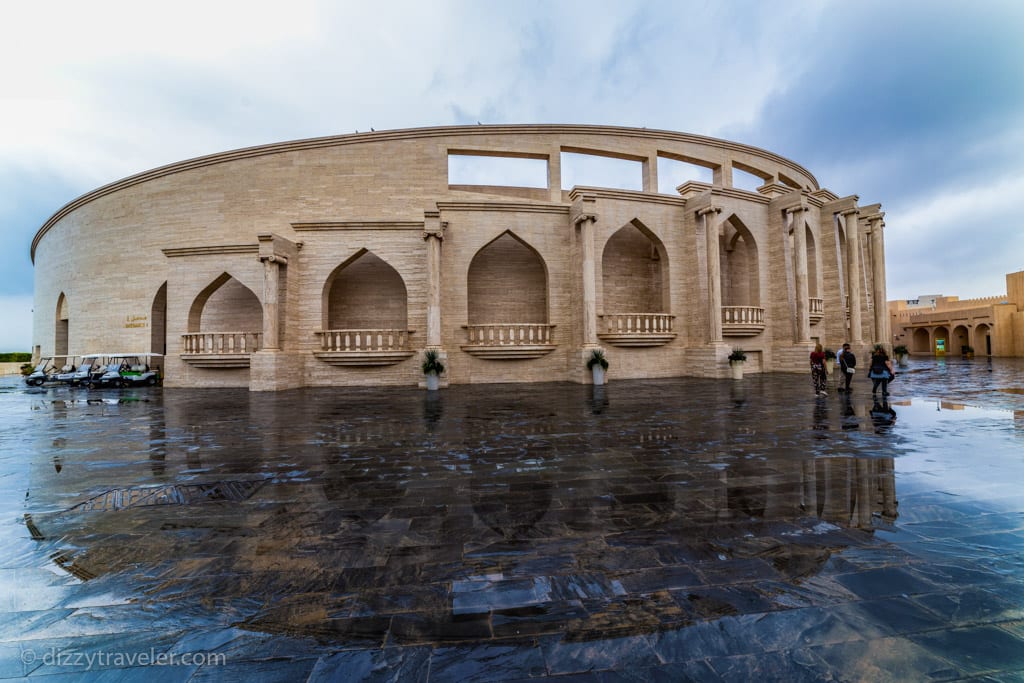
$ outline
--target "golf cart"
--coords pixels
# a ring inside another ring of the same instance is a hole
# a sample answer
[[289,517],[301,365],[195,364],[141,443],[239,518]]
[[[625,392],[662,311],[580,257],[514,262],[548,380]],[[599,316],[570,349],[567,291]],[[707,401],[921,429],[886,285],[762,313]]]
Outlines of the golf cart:
[[65,366],[67,370],[62,369],[55,377],[56,381],[67,384],[71,386],[77,386],[81,384],[87,384],[92,377],[96,376],[103,367],[104,363],[104,356],[96,354],[82,356],[77,366]]
[[57,381],[57,376],[61,371],[74,371],[74,366],[71,362],[73,358],[65,356],[55,356],[53,357],[42,357],[31,373],[25,379],[26,385],[39,387],[45,383]]
[[149,360],[157,365],[162,355],[142,353],[140,354],[106,354],[105,359],[105,365],[100,372],[94,373],[84,382],[88,388],[109,387],[154,386],[161,380],[159,370],[150,368]]

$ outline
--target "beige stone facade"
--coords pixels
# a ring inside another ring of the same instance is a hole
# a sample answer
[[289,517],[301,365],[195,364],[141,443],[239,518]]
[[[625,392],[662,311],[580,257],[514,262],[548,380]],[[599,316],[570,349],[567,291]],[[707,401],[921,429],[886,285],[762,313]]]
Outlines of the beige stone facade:
[[893,331],[893,345],[905,345],[912,354],[930,354],[944,353],[960,355],[965,347],[970,347],[975,355],[1002,357],[1024,357],[1024,271],[1006,274],[1007,294],[977,299],[961,300],[955,296],[929,295],[913,300],[896,300],[888,302],[890,326]]
[[[42,226],[31,245],[36,271],[34,340],[38,353],[163,352],[168,386],[239,386],[259,390],[328,385],[417,385],[423,349],[438,349],[446,360],[448,383],[591,381],[584,364],[593,349],[602,348],[611,364],[609,377],[729,376],[727,357],[734,346],[747,351],[747,371],[807,371],[807,356],[815,341],[834,348],[848,340],[859,350],[891,338],[885,302],[883,215],[878,204],[860,207],[856,196],[839,197],[820,186],[808,170],[771,152],[722,140],[674,132],[598,126],[523,125],[424,128],[304,140],[228,152],[162,167],[104,186],[69,203]],[[454,184],[448,176],[451,156],[540,160],[547,170],[541,187]],[[581,154],[632,161],[642,170],[642,190],[562,186],[562,155]],[[664,159],[709,168],[713,182],[687,181],[672,194],[658,193],[658,167]],[[733,186],[735,169],[758,176],[764,183],[753,192]]]

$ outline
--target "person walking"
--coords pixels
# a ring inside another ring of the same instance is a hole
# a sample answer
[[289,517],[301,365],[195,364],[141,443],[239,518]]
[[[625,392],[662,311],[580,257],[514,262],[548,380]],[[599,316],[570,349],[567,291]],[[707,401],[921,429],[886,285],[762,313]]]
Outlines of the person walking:
[[839,355],[840,367],[842,374],[842,382],[844,382],[844,387],[839,387],[837,391],[843,391],[850,392],[851,388],[851,381],[854,374],[857,360],[855,355],[852,351],[849,343],[844,343],[841,351]]
[[881,385],[882,395],[883,399],[888,396],[888,383],[894,372],[890,358],[882,345],[876,345],[872,353],[868,376],[873,381],[872,390],[873,397]]
[[816,394],[820,396],[827,396],[827,392],[826,387],[827,377],[825,369],[825,355],[821,344],[818,342],[810,356],[810,362],[812,379]]

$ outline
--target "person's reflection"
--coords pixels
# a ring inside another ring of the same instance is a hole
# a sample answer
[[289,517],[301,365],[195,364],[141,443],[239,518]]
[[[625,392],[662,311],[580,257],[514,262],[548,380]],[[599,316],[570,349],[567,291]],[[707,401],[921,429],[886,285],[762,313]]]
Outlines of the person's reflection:
[[849,393],[843,394],[841,429],[845,431],[855,431],[859,428],[860,420],[857,416]]
[[897,414],[887,401],[884,400],[880,403],[876,401],[871,408],[870,415],[875,428],[875,433],[885,433],[890,431],[897,418]]
[[813,412],[813,421],[812,428],[816,433],[814,438],[819,439],[828,439],[827,431],[829,430],[829,420],[828,403],[824,398],[820,397],[816,400]]

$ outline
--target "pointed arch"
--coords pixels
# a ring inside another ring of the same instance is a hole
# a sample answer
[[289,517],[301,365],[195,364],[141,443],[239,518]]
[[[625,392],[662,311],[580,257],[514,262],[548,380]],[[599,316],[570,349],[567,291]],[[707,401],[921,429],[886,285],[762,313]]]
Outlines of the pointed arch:
[[670,311],[669,267],[667,250],[659,238],[639,219],[634,218],[611,235],[605,244],[602,254],[602,308],[607,313],[666,313]]
[[55,332],[54,355],[59,356],[66,356],[68,353],[69,339],[69,324],[70,316],[68,299],[63,291],[58,296],[55,312]]
[[322,324],[324,330],[355,329],[406,329],[408,297],[406,284],[397,270],[370,250],[362,248],[336,267],[327,277],[322,292]]
[[912,340],[912,351],[916,353],[928,353],[932,352],[931,337],[928,330],[924,328],[918,328],[914,330]]
[[548,324],[548,276],[546,264],[536,249],[511,231],[507,230],[479,249],[471,261],[467,275],[468,324],[473,325],[500,323],[533,323]]
[[758,248],[752,233],[736,214],[732,214],[722,224],[720,255],[723,306],[760,306],[760,289]]
[[947,344],[947,351],[956,354],[962,354],[964,346],[971,346],[970,335],[968,328],[963,325],[957,325],[952,332],[950,341]]
[[943,347],[946,353],[950,353],[951,342],[948,329],[944,326],[940,326],[933,329],[932,342],[932,348],[929,350],[934,354],[937,350],[938,344],[940,340],[943,342]]
[[228,273],[224,272],[216,278],[196,296],[190,308],[188,319],[188,333],[217,331],[262,332],[262,304],[254,292]]
[[153,299],[150,316],[150,327],[151,331],[150,352],[165,355],[167,346],[166,339],[167,288],[166,280],[158,289]]

